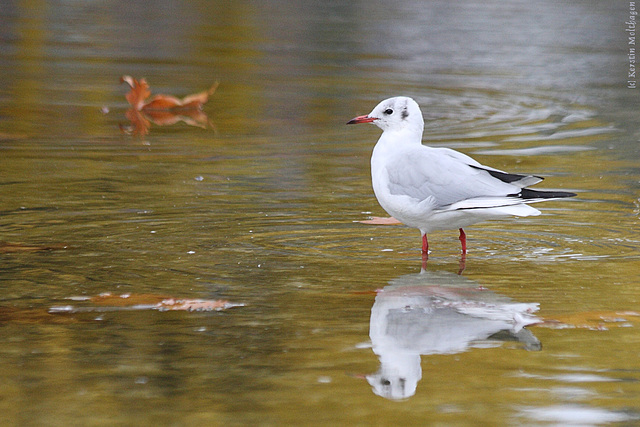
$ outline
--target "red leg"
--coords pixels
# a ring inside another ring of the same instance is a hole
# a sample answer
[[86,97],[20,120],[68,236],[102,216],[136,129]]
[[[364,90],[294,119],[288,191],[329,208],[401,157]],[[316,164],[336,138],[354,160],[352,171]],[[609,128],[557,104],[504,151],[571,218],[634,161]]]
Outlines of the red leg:
[[428,259],[428,242],[426,233],[422,235],[422,271],[426,270],[427,263]]
[[461,228],[460,227],[459,232],[460,232],[459,239],[461,243],[462,253],[462,254],[466,254],[467,253],[466,236],[466,235],[463,229]]

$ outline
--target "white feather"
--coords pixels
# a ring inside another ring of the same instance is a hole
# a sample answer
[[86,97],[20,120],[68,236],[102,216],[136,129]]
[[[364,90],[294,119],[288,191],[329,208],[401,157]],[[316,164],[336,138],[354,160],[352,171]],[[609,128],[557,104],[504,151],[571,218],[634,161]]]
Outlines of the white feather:
[[461,228],[481,221],[509,216],[526,216],[539,215],[540,211],[525,204],[542,199],[524,200],[518,196],[524,187],[538,183],[543,179],[535,176],[510,174],[481,164],[465,154],[446,148],[435,148],[424,146],[421,142],[424,124],[420,108],[413,99],[405,97],[397,97],[382,101],[368,116],[359,118],[377,125],[384,131],[372,152],[371,167],[373,188],[380,205],[392,216],[409,226],[417,228],[426,233],[436,230]]

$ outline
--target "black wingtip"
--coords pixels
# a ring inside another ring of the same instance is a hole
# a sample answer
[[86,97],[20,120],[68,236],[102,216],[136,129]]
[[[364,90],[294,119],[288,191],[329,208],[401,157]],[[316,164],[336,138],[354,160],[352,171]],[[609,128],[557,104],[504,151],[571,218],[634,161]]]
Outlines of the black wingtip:
[[537,176],[524,175],[518,174],[514,174],[498,171],[479,166],[469,165],[471,167],[475,169],[482,170],[488,173],[493,177],[502,181],[506,183],[513,183],[522,180],[526,178],[534,178],[542,181],[544,178]]
[[540,199],[563,198],[574,197],[578,194],[572,192],[558,191],[532,190],[533,189],[522,189],[518,196],[523,199]]

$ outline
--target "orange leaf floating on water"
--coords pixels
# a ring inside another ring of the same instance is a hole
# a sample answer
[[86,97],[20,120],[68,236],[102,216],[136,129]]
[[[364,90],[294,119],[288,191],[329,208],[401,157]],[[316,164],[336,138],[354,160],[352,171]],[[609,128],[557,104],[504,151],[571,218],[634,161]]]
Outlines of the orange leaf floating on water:
[[141,136],[146,135],[149,131],[151,123],[161,126],[171,125],[182,121],[189,125],[205,128],[211,125],[207,116],[202,110],[203,105],[208,101],[210,95],[214,93],[218,86],[217,82],[209,89],[180,99],[174,96],[162,94],[155,95],[147,101],[151,93],[149,86],[144,78],[137,80],[130,76],[126,75],[121,77],[120,82],[129,84],[130,90],[125,96],[131,107],[125,114],[132,124],[129,128],[120,127],[124,132]]
[[240,305],[236,304],[233,304],[228,301],[222,300],[182,299],[168,298],[163,300],[159,303],[157,308],[161,310],[195,311],[219,311]]
[[71,313],[131,310],[190,311],[220,311],[235,307],[245,306],[244,304],[232,303],[225,300],[213,300],[178,298],[164,295],[150,294],[121,294],[117,295],[109,293],[104,293],[97,296],[89,297],[71,297],[70,300],[93,304],[91,305],[81,305],[75,306],[71,305],[50,307],[49,313]]
[[616,311],[612,312],[588,312],[574,313],[555,316],[553,319],[546,319],[542,322],[535,326],[559,329],[570,328],[597,330],[606,330],[612,327],[626,327],[640,322],[640,312],[632,311]]
[[367,220],[357,221],[363,224],[376,225],[397,225],[402,224],[400,221],[392,217],[372,217],[371,219]]
[[218,86],[218,82],[214,83],[208,90],[187,96],[182,99],[170,95],[160,94],[154,96],[149,102],[144,102],[151,94],[148,84],[144,78],[137,80],[130,76],[126,75],[120,78],[121,83],[127,82],[131,89],[125,96],[130,105],[135,109],[139,111],[144,110],[163,110],[186,109],[201,109],[203,105],[208,101],[209,96],[213,94]]
[[147,134],[151,126],[151,121],[147,118],[145,114],[140,111],[133,108],[131,108],[125,113],[125,117],[130,120],[131,126],[126,129],[122,126],[120,126],[121,130],[126,133],[135,135],[139,136],[143,136]]
[[149,86],[144,78],[139,81],[129,76],[126,75],[121,77],[120,81],[121,83],[125,82],[132,88],[125,96],[131,107],[138,111],[142,109],[145,100],[151,95],[151,91],[149,90]]
[[198,127],[205,128],[209,125],[212,126],[206,114],[202,110],[189,109],[187,110],[145,110],[140,113],[157,125],[160,126],[172,125],[181,121],[189,125]]
[[64,317],[56,316],[52,313],[48,312],[43,308],[29,308],[7,307],[0,306],[0,326],[8,323],[31,324],[63,324],[76,323],[78,320],[68,317]]
[[142,110],[146,111],[155,110],[184,110],[195,109],[200,110],[204,104],[208,101],[209,96],[214,93],[218,85],[217,81],[209,90],[187,96],[181,100],[175,97],[168,95],[156,95],[148,102],[142,106]]

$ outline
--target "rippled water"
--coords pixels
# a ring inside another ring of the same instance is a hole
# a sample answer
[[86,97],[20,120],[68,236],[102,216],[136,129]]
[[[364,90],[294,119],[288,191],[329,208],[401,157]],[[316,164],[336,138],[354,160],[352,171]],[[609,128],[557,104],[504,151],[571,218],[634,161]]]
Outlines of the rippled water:
[[[634,425],[640,420],[640,312],[638,91],[627,87],[629,2],[469,2],[273,2],[268,4],[191,2],[148,5],[111,1],[87,3],[32,1],[0,4],[0,221],[1,295],[0,302],[0,420],[6,425],[398,425]],[[413,96],[423,107],[426,144],[456,148],[495,168],[544,176],[543,187],[575,191],[577,198],[540,204],[543,216],[479,224],[467,230],[469,250],[463,274],[456,232],[433,233],[427,270],[421,272],[419,232],[405,227],[364,225],[358,221],[385,215],[372,194],[368,163],[379,129],[343,126],[351,117],[369,112],[382,98],[400,94]],[[124,135],[127,87],[118,83],[123,74],[147,78],[153,92],[185,96],[221,83],[204,108],[212,125],[204,129],[183,123],[152,127],[146,137]]]

